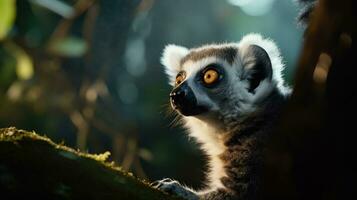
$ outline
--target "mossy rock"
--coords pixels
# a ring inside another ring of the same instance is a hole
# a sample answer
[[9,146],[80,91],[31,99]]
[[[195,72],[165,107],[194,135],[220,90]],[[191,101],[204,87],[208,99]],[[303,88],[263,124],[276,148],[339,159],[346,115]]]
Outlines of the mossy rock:
[[164,200],[177,199],[150,187],[148,183],[143,180],[139,180],[129,173],[123,171],[118,167],[106,160],[110,153],[98,154],[99,155],[83,153],[62,145],[56,144],[46,137],[40,136],[33,132],[29,132],[12,128],[5,128],[0,130],[0,199],[34,198],[39,199],[102,199],[129,200],[133,199],[144,200],[148,199],[153,200]]

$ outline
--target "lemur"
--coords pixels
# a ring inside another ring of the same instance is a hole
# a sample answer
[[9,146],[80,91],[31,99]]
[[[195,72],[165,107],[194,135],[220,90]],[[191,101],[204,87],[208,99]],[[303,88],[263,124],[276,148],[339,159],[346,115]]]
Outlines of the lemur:
[[152,183],[154,187],[190,200],[202,199],[207,200],[238,199],[256,199],[259,193],[260,175],[263,158],[264,145],[278,115],[290,93],[290,88],[285,85],[282,75],[284,65],[278,48],[272,40],[265,38],[258,34],[248,34],[238,43],[213,44],[191,49],[174,45],[166,45],[160,62],[165,66],[169,81],[173,88],[170,94],[170,100],[172,108],[179,113],[190,136],[195,138],[209,158],[208,184],[206,189],[199,191],[195,191],[172,179],[165,179]]

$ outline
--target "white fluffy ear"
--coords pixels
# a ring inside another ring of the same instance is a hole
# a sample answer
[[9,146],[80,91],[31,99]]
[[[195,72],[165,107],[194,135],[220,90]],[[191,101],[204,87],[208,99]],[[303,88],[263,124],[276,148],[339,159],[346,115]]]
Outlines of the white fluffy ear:
[[165,66],[165,71],[168,76],[169,80],[169,84],[173,86],[175,81],[175,78],[177,74],[180,70],[180,62],[183,57],[186,56],[189,51],[188,49],[184,47],[171,44],[166,46],[163,52],[163,54],[161,58],[161,64]]
[[272,69],[272,79],[273,83],[275,83],[282,93],[289,93],[290,89],[289,88],[285,86],[284,81],[282,76],[282,72],[284,68],[284,66],[281,55],[279,49],[276,44],[272,40],[268,38],[263,38],[260,34],[254,33],[250,33],[252,34],[245,35],[239,43],[239,49],[245,53],[244,51],[249,49],[248,47],[252,45],[256,45],[264,49],[268,55],[271,63]]

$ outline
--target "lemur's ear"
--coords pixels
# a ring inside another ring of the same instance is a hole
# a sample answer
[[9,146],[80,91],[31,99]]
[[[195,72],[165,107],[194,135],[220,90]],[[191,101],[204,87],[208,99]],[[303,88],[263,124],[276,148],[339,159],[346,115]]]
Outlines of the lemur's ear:
[[242,69],[241,78],[248,81],[248,92],[253,93],[253,94],[257,91],[255,91],[262,81],[266,80],[266,81],[270,82],[272,78],[272,65],[269,56],[265,50],[261,47],[256,45],[248,45],[250,46],[246,47],[242,53],[241,57],[242,65]]
[[284,65],[281,57],[279,49],[275,43],[271,39],[267,38],[263,38],[260,34],[253,33],[245,36],[242,39],[238,44],[239,48],[239,55],[241,59],[243,66],[242,72],[243,78],[247,79],[249,85],[247,89],[254,97],[257,100],[261,99],[265,94],[269,93],[270,89],[276,86],[283,92],[288,92],[289,89],[284,86],[284,82],[282,76],[282,70],[284,69]]
[[186,56],[189,51],[187,48],[180,46],[170,44],[166,46],[163,52],[163,54],[161,58],[161,64],[165,66],[165,71],[168,76],[169,80],[169,84],[173,86],[174,84],[177,73],[180,71],[180,62],[183,57]]

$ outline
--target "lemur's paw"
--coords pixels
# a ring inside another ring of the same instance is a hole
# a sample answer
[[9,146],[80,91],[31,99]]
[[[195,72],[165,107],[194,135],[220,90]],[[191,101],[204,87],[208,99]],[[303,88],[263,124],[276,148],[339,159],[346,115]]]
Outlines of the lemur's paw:
[[197,200],[200,198],[191,190],[183,186],[177,181],[173,180],[169,178],[164,178],[166,179],[159,180],[152,183],[151,184],[152,187],[157,188],[161,190],[170,194],[176,195],[188,200]]

